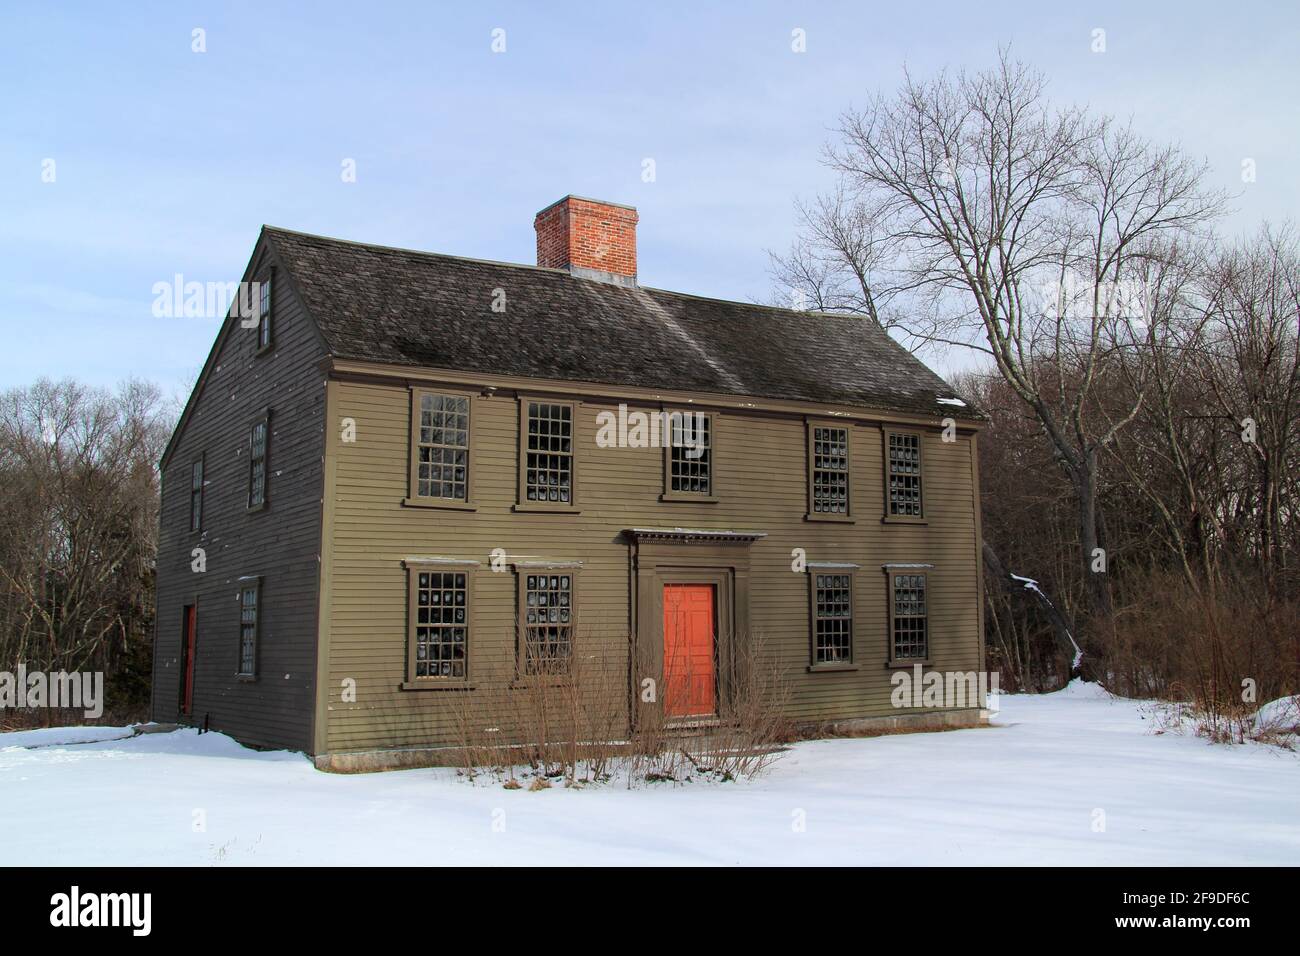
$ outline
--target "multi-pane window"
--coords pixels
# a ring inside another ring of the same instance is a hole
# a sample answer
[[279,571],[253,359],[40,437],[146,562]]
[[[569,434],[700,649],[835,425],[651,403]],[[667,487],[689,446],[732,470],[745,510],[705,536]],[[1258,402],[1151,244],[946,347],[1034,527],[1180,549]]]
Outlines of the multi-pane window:
[[551,674],[567,672],[572,648],[573,608],[573,574],[569,571],[552,570],[545,573],[525,573],[521,599],[524,606],[523,625],[523,651],[525,659],[524,669],[526,674]]
[[928,656],[927,604],[926,599],[927,577],[924,573],[910,572],[891,572],[891,623],[894,660],[925,660]]
[[267,499],[267,471],[268,431],[269,419],[264,417],[252,425],[249,438],[250,454],[248,502],[248,508],[258,508],[264,505]]
[[900,432],[887,432],[888,516],[893,517],[919,517],[923,516],[920,435],[916,433]]
[[415,496],[422,498],[437,498],[468,501],[469,397],[426,393],[419,393],[416,450]]
[[853,614],[852,609],[852,575],[846,572],[829,572],[815,571],[812,576],[814,585],[813,604],[814,635],[813,664],[846,664],[852,661]]
[[267,348],[271,345],[272,299],[272,276],[268,276],[259,283],[259,303],[257,332],[259,349]]
[[469,604],[466,571],[417,570],[414,575],[414,630],[412,636],[414,647],[414,679],[441,678],[461,679],[466,678]]
[[259,626],[259,607],[260,587],[258,582],[244,583],[240,589],[240,633],[238,674],[244,676],[252,676],[256,674],[256,650]]
[[570,404],[535,401],[527,401],[524,422],[525,437],[524,444],[525,465],[523,479],[525,503],[544,503],[564,506],[573,504],[573,408]]
[[201,457],[192,463],[190,502],[190,532],[196,532],[201,529],[202,519],[203,477],[203,458]]
[[668,489],[670,493],[679,494],[711,496],[713,491],[711,466],[712,456],[712,417],[707,413],[671,413],[669,431],[670,435]]
[[847,516],[849,512],[849,433],[846,427],[813,426],[811,430],[810,446],[811,464],[811,511],[813,516]]

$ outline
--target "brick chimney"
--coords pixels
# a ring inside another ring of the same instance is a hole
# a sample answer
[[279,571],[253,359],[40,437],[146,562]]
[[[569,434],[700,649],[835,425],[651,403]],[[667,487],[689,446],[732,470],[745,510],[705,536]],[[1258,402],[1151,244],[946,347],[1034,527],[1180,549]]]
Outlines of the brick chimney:
[[535,217],[538,266],[567,270],[576,276],[635,287],[637,272],[636,249],[636,225],[639,218],[634,207],[569,195],[541,210]]

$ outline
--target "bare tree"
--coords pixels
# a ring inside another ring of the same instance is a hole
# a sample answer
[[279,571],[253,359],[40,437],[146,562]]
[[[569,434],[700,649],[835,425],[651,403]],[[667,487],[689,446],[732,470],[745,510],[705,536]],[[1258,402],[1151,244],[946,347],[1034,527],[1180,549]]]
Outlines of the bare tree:
[[[1032,413],[1073,490],[1078,517],[1077,561],[1092,614],[1101,621],[1110,616],[1111,600],[1104,568],[1105,522],[1097,500],[1104,451],[1137,414],[1147,394],[1140,381],[1128,407],[1100,409],[1099,376],[1107,357],[1150,343],[1161,332],[1143,311],[1141,278],[1218,214],[1224,198],[1203,188],[1203,168],[1172,147],[1157,148],[1115,120],[1048,103],[1043,75],[1009,59],[1004,52],[995,68],[975,74],[945,73],[923,83],[908,75],[896,95],[874,97],[864,109],[846,112],[825,160],[841,177],[837,193],[811,207],[815,213],[792,254],[774,260],[777,279],[806,290],[826,307],[839,308],[835,291],[851,288],[861,302],[889,300],[892,322],[923,343],[972,349],[987,358]],[[872,237],[865,244],[842,241],[858,234]],[[796,264],[815,265],[801,274]]]

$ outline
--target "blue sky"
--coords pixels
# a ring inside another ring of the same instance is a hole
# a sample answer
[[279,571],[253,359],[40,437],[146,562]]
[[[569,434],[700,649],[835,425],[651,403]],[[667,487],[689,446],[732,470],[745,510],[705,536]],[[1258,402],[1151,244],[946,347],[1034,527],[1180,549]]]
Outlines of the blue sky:
[[[1228,234],[1300,214],[1298,12],[1194,3],[1057,5],[804,3],[507,4],[370,3],[30,3],[6,0],[0,11],[0,216],[0,389],[62,375],[108,385],[130,376],[152,379],[172,395],[189,388],[215,335],[217,320],[154,317],[152,285],[177,273],[202,282],[238,279],[262,223],[372,242],[509,261],[534,261],[534,212],[568,192],[637,205],[640,278],[646,285],[745,301],[769,296],[766,249],[786,247],[793,230],[792,200],[828,185],[818,154],[838,113],[873,91],[895,89],[904,65],[922,75],[950,65],[982,68],[1009,42],[1014,55],[1048,71],[1055,97],[1130,118],[1152,139],[1177,141],[1210,164],[1212,181],[1236,194]],[[1241,183],[1242,159],[1256,160],[1257,182]],[[192,52],[193,29],[205,30],[207,53]],[[341,163],[356,160],[356,183],[342,182]],[[806,53],[791,50],[793,29],[806,31]],[[495,28],[505,29],[506,52],[490,50]],[[1096,28],[1106,30],[1106,52],[1090,50]],[[641,181],[646,158],[655,160],[656,181]],[[41,181],[46,159],[55,160],[55,182]]]

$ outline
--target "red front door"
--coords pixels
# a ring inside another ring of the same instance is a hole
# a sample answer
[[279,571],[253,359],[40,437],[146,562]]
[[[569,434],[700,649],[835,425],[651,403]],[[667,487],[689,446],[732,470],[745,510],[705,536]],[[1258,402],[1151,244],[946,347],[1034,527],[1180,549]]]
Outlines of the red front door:
[[192,710],[195,647],[196,641],[196,609],[194,605],[184,607],[183,662],[181,712],[188,715]]
[[669,717],[688,717],[716,714],[714,585],[705,584],[669,584],[664,586],[664,714]]

